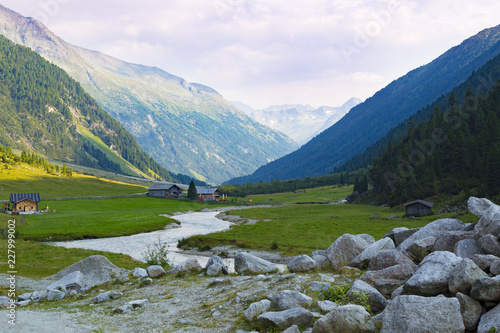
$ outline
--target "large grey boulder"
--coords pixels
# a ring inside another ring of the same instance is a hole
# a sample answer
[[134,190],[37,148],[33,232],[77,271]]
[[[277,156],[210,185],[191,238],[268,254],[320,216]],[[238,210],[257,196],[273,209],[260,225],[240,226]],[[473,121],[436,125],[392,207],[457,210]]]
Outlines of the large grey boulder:
[[483,214],[475,226],[474,229],[477,235],[482,236],[480,237],[490,234],[498,238],[500,237],[500,206],[494,205],[488,208]]
[[492,276],[500,275],[500,260],[493,261],[490,267],[490,274],[494,275]]
[[240,274],[261,274],[272,273],[278,271],[278,267],[274,264],[270,262],[245,252],[240,252],[234,256],[235,271]]
[[477,327],[482,311],[482,307],[480,302],[476,301],[469,296],[459,292],[455,295],[460,304],[460,309],[462,316],[464,324],[466,330],[470,331],[474,331]]
[[327,257],[322,255],[313,255],[312,259],[315,261],[316,267],[323,270],[328,268],[332,266],[331,265]]
[[475,255],[471,258],[470,259],[474,261],[478,267],[484,271],[484,272],[489,273],[491,264],[496,261],[500,259],[499,257],[489,254],[491,255]]
[[458,256],[464,258],[470,258],[478,254],[484,254],[480,247],[478,242],[474,239],[466,239],[459,241],[455,246],[454,253]]
[[79,290],[85,287],[85,284],[83,274],[79,271],[75,271],[73,272],[68,274],[58,281],[46,287],[47,290],[56,290],[60,287],[64,287],[69,293],[72,290],[81,291]]
[[169,274],[186,273],[194,273],[199,272],[203,269],[202,268],[199,263],[196,259],[192,258],[193,259],[188,259],[175,266],[174,268],[168,271]]
[[324,300],[326,301],[319,301],[317,302],[317,306],[322,313],[328,313],[341,306],[336,303],[328,300]]
[[490,234],[481,237],[478,241],[480,247],[482,251],[486,254],[490,254],[499,257],[500,255],[500,242],[497,237],[494,236]]
[[82,273],[85,283],[92,286],[101,284],[119,275],[124,271],[113,264],[105,257],[101,255],[94,255],[83,259],[70,266],[69,266],[49,278],[60,279],[71,273],[78,271]]
[[62,300],[66,295],[67,294],[63,291],[59,290],[49,290],[47,294],[47,300],[49,301],[58,300]]
[[371,333],[376,331],[375,325],[370,315],[362,306],[349,304],[351,305],[340,306],[315,322],[313,328],[313,333]]
[[490,310],[482,316],[479,322],[477,333],[487,333],[492,332],[492,328],[496,328],[497,329],[493,332],[497,332],[500,327],[500,304]]
[[459,292],[469,295],[473,284],[479,277],[484,277],[488,276],[485,272],[480,269],[471,259],[464,259],[453,269],[450,275],[449,282],[449,291],[453,296]]
[[470,296],[474,299],[480,301],[492,301],[496,302],[500,301],[500,275],[491,278],[489,277],[481,277],[476,280],[473,284],[470,292]]
[[409,229],[405,227],[399,227],[397,228],[396,228],[384,235],[384,238],[387,237],[392,239],[396,247],[397,247],[405,240],[416,232],[421,228]]
[[159,277],[165,275],[166,273],[163,267],[159,265],[151,265],[146,268],[146,271],[149,277],[152,278]]
[[384,250],[377,253],[372,259],[368,267],[368,270],[379,270],[387,268],[393,266],[401,264],[406,264],[416,269],[415,263],[408,257],[398,250],[394,249],[395,250]]
[[316,263],[312,258],[307,255],[303,254],[305,255],[296,256],[288,263],[287,267],[290,272],[306,272],[312,270],[316,268]]
[[402,295],[395,298],[386,308],[382,315],[383,321],[381,333],[408,332],[422,332],[447,333],[464,332],[465,328],[460,310],[460,303],[456,298],[436,297],[425,297],[413,295]]
[[367,304],[370,305],[370,310],[373,314],[377,314],[383,311],[387,305],[387,301],[385,297],[376,289],[365,282],[360,280],[356,280],[353,284],[349,290],[347,294],[347,298],[352,302],[353,302],[360,298],[367,297]]
[[308,327],[312,325],[314,320],[313,314],[309,311],[303,308],[294,308],[288,310],[273,312],[267,312],[262,314],[257,317],[257,320],[265,327],[269,327],[276,326],[283,330],[293,325],[296,325],[300,327]]
[[146,269],[137,267],[133,270],[132,275],[133,277],[140,278],[148,277],[148,274]]
[[485,198],[470,197],[468,200],[468,208],[470,212],[478,218],[481,218],[484,214],[490,207],[495,206],[495,204],[489,200]]
[[282,332],[283,333],[301,333],[299,327],[297,325],[293,325],[289,327],[289,328]]
[[218,256],[212,256],[208,261],[206,266],[205,266],[207,274],[207,275],[212,276],[217,276],[221,274],[228,275],[229,273],[222,259]]
[[391,250],[396,248],[392,239],[386,237],[370,245],[351,261],[350,266],[357,267],[361,269],[366,269],[369,265],[370,261],[375,257],[378,252],[385,250]]
[[423,227],[400,244],[397,249],[401,251],[406,251],[409,245],[420,239],[422,239],[433,236],[436,240],[444,233],[450,231],[456,231],[461,230],[466,226],[463,222],[457,219],[447,218],[443,219],[440,219],[430,223]]
[[463,260],[452,253],[445,251],[438,251],[430,254],[423,260],[420,267],[410,279],[405,284],[403,288],[403,294],[408,294],[426,296],[434,296],[448,291],[448,283],[452,270]]
[[368,241],[369,239],[364,236],[358,235],[344,234],[332,243],[332,244],[327,250],[327,256],[334,270],[339,270],[343,267],[349,265],[353,259],[366,249],[369,245],[373,243]]
[[416,240],[407,247],[406,252],[410,253],[412,258],[414,258],[415,262],[421,262],[431,251],[436,241],[436,237],[430,236],[425,238]]
[[456,244],[460,241],[466,239],[473,239],[476,235],[474,231],[449,231],[437,239],[432,249],[432,252],[441,251],[445,251],[454,252]]
[[360,281],[361,280],[369,284],[378,290],[382,294],[388,298],[396,289],[407,281],[414,273],[414,269],[410,265],[406,264],[400,264],[393,266],[381,270],[373,271],[368,271],[360,277]]
[[243,313],[244,316],[246,320],[250,322],[256,318],[259,315],[266,312],[270,309],[271,305],[271,301],[270,301],[266,299],[258,302],[255,302],[251,304],[250,305]]
[[111,296],[110,298],[111,293],[109,290],[108,292],[102,293],[94,297],[93,296],[93,301],[96,305],[97,304],[109,301],[111,300]]
[[299,307],[310,307],[312,303],[312,298],[295,290],[283,290],[274,295],[271,300],[271,308],[279,310],[285,310],[294,308]]

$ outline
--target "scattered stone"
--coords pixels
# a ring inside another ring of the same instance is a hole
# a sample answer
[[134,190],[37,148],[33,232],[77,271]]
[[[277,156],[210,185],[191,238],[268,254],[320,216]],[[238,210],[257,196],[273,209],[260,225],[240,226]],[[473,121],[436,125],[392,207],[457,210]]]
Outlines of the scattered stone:
[[17,301],[20,302],[28,300],[31,300],[32,298],[32,293],[30,292],[26,293],[25,293],[18,296]]
[[499,257],[500,255],[500,241],[494,236],[490,234],[481,237],[478,241],[480,247],[482,251],[486,254],[490,254]]
[[327,251],[325,250],[317,250],[312,252],[312,256],[318,255],[325,256],[326,258],[327,254]]
[[485,198],[470,197],[468,200],[468,208],[470,212],[471,213],[478,218],[481,218],[483,215],[490,207],[495,205],[494,203],[489,200]]
[[391,300],[398,296],[403,294],[403,285],[394,290],[392,294],[391,295]]
[[458,231],[462,230],[466,226],[463,222],[457,219],[446,218],[444,219],[440,219],[430,223],[420,229],[400,244],[397,249],[403,252],[407,250],[408,246],[415,242],[417,240],[426,238],[431,236],[437,239],[443,234],[449,231]]
[[83,275],[80,271],[75,271],[71,273],[70,273],[62,278],[58,281],[52,284],[47,287],[47,290],[55,290],[59,288],[59,287],[63,287],[67,290],[69,291],[74,290],[78,291],[85,286]]
[[218,256],[212,256],[208,261],[206,267],[205,266],[207,274],[207,275],[212,276],[217,276],[221,274],[228,275],[229,273],[222,259]]
[[331,284],[326,282],[313,281],[310,285],[310,289],[313,291],[318,292],[324,291],[331,287]]
[[464,332],[465,328],[460,310],[460,303],[456,298],[436,297],[425,297],[413,295],[403,295],[397,297],[390,302],[383,313],[383,321],[381,333],[398,332],[414,332],[453,333]]
[[460,240],[455,246],[454,253],[458,256],[464,258],[470,258],[478,254],[484,254],[480,247],[478,242],[474,239],[463,239],[465,240]]
[[283,333],[300,333],[299,327],[297,325],[293,325],[289,327],[289,328],[282,332]]
[[355,267],[347,266],[345,266],[340,269],[340,274],[343,275],[361,275],[361,271],[359,268]]
[[460,309],[462,316],[464,324],[466,330],[471,331],[476,330],[482,311],[482,307],[480,302],[476,301],[469,296],[459,292],[455,295],[460,304]]
[[470,292],[470,296],[474,299],[478,301],[492,301],[496,302],[500,301],[500,275],[491,278],[489,277],[481,277],[476,280],[473,284]]
[[470,231],[460,230],[462,231],[452,231],[446,232],[443,236],[439,237],[432,248],[432,252],[441,251],[445,251],[454,252],[456,244],[460,241],[466,239],[472,239],[476,236],[474,230]]
[[287,267],[290,272],[306,272],[312,270],[316,268],[316,263],[312,258],[307,255],[302,255],[294,257],[288,264]]
[[147,299],[143,299],[141,300],[136,300],[128,302],[134,309],[145,306],[145,305],[149,304],[149,300]]
[[323,270],[328,268],[332,266],[331,265],[327,257],[322,255],[313,255],[312,259],[315,261],[316,267]]
[[62,300],[66,295],[67,294],[63,291],[57,290],[49,290],[47,294],[47,300],[49,301],[58,300]]
[[362,306],[349,304],[349,305],[341,306],[335,309],[315,322],[313,328],[313,333],[371,333],[376,331],[374,323],[370,315]]
[[438,251],[430,254],[423,260],[420,267],[410,279],[406,283],[403,288],[403,293],[406,294],[426,296],[434,296],[448,291],[448,282],[452,271],[461,261],[461,259],[451,252],[443,251]]
[[257,319],[264,327],[268,327],[277,326],[281,329],[285,329],[293,325],[296,325],[300,327],[310,327],[313,323],[314,319],[313,314],[309,311],[303,308],[295,308],[276,312],[267,312],[263,314],[258,316]]
[[351,261],[350,265],[362,269],[366,269],[368,266],[371,260],[375,257],[378,252],[385,250],[391,250],[396,248],[392,239],[386,237],[370,245]]
[[382,312],[387,305],[387,301],[383,295],[376,289],[365,282],[360,280],[356,280],[347,293],[347,297],[352,303],[361,297],[366,296],[368,305],[370,305],[370,311],[375,314]]
[[500,260],[497,260],[493,262],[490,267],[490,274],[492,274],[494,276],[500,275]]
[[148,277],[143,279],[142,279],[140,283],[141,286],[144,286],[153,284],[153,279]]
[[317,305],[319,309],[322,313],[328,313],[339,307],[339,306],[337,303],[327,300],[323,301],[319,301],[318,300]]
[[400,286],[413,276],[414,270],[410,265],[406,264],[401,264],[393,266],[381,270],[373,271],[369,271],[364,274],[359,279],[366,282],[378,290],[382,294],[387,297],[388,297]]
[[121,314],[133,311],[134,309],[132,305],[127,303],[128,304],[126,304],[115,309],[112,311],[116,314]]
[[263,274],[277,272],[279,268],[274,264],[266,260],[257,257],[248,253],[240,252],[234,256],[235,271],[240,274]]
[[203,269],[202,268],[199,263],[196,259],[192,258],[193,259],[188,259],[182,262],[176,266],[172,269],[168,271],[169,274],[186,273],[192,273],[199,272]]
[[387,237],[392,239],[396,247],[397,247],[405,240],[412,235],[417,232],[420,228],[413,229],[409,229],[405,227],[398,227],[400,228],[396,228],[384,235],[384,238]]
[[148,277],[148,273],[146,269],[142,268],[135,268],[132,273],[132,276],[137,278],[141,278]]
[[352,260],[367,248],[371,244],[363,237],[359,235],[344,234],[335,241],[327,250],[327,257],[331,264],[333,269],[338,271],[343,267],[350,264]]
[[153,278],[162,276],[166,274],[166,273],[163,267],[159,265],[152,265],[148,267],[147,266],[146,271],[147,273],[150,278]]
[[449,282],[449,291],[453,296],[459,292],[469,295],[473,284],[478,278],[484,276],[488,276],[485,272],[480,269],[471,259],[464,259],[453,269],[450,275]]
[[231,285],[232,283],[233,282],[229,279],[225,278],[216,278],[212,280],[211,280],[207,287],[207,288],[211,288],[223,285]]
[[411,254],[414,259],[417,263],[422,261],[431,251],[436,241],[436,237],[430,236],[425,238],[416,240],[407,247],[406,251]]
[[250,322],[256,318],[259,315],[266,312],[270,309],[271,305],[271,301],[270,301],[266,299],[258,302],[252,303],[243,313],[244,316],[246,320]]
[[482,216],[477,223],[474,230],[478,236],[483,236],[490,234],[499,239],[500,235],[500,206],[492,205],[485,211],[484,211]]
[[298,307],[310,307],[312,303],[312,298],[306,295],[294,290],[283,290],[274,295],[271,300],[271,308],[281,310],[286,310]]
[[384,250],[377,253],[372,259],[368,267],[368,270],[381,270],[393,266],[401,264],[406,264],[410,266],[415,269],[416,269],[415,263],[401,252],[398,250],[395,249],[391,250]]
[[[477,333],[486,333],[499,331],[497,330],[500,329],[500,304],[497,305],[497,306],[490,310],[482,316],[479,322]],[[496,328],[497,329],[492,331],[492,328]]]
[[110,300],[111,299],[110,296],[111,292],[109,290],[108,292],[102,293],[94,297],[93,298],[93,302],[96,304],[102,303]]
[[18,302],[17,305],[20,306],[25,306],[31,303],[33,301],[29,300],[25,300],[25,301]]

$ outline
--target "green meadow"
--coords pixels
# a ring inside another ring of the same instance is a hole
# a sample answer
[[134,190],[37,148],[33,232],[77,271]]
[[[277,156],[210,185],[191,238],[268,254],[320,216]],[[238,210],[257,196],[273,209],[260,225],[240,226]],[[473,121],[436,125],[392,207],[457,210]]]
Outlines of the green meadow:
[[276,202],[285,203],[308,202],[334,202],[345,198],[352,193],[353,186],[339,186],[336,185],[332,186],[328,186],[308,189],[298,190],[295,192],[291,192],[271,194],[250,195],[240,201],[247,201],[251,199],[253,203],[267,203]]

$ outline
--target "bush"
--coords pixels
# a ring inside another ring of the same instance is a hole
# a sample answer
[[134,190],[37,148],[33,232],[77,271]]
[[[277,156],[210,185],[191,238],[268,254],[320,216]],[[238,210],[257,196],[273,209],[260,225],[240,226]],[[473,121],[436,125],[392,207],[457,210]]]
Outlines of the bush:
[[169,261],[167,257],[168,251],[168,245],[166,242],[162,242],[158,236],[158,241],[151,245],[147,245],[147,250],[143,253],[143,257],[145,261],[148,265],[159,265],[167,269],[170,265]]
[[363,306],[370,313],[370,306],[368,303],[368,294],[363,292],[355,292],[355,298],[351,300],[348,296],[348,292],[351,286],[347,285],[341,286],[332,286],[325,290],[321,291],[321,295],[324,300],[329,300],[341,305],[353,304]]

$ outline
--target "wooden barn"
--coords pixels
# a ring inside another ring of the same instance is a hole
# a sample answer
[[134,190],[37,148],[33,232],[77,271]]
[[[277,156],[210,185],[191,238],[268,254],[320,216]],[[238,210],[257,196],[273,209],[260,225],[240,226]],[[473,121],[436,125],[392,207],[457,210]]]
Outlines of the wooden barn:
[[431,202],[426,201],[422,200],[416,200],[405,204],[406,211],[406,215],[409,216],[421,216],[428,215],[432,213],[432,208],[434,204]]
[[24,213],[33,212],[39,212],[38,204],[41,200],[39,193],[11,193],[10,198],[10,202],[12,205],[12,213],[26,212]]
[[217,188],[205,188],[197,187],[198,199],[198,200],[205,201],[215,201],[219,200],[221,193],[220,195],[220,190]]
[[182,193],[182,189],[178,186],[174,184],[156,184],[148,188],[148,196],[155,197],[165,198],[169,197],[173,197],[178,198]]

